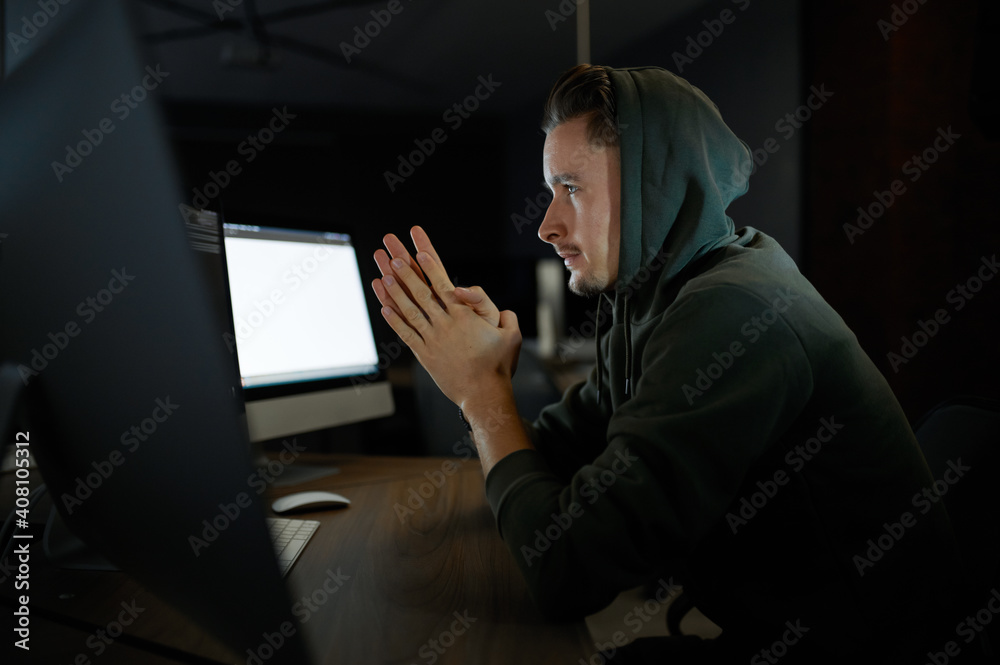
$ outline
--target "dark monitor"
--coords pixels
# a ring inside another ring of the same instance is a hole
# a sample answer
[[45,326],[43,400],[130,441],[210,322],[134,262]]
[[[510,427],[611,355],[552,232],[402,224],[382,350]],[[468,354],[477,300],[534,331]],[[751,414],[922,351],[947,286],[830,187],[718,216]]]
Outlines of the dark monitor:
[[[0,234],[0,357],[8,380],[0,390],[0,429],[18,398],[26,408],[31,452],[64,523],[84,542],[220,640],[242,660],[285,624],[298,628],[274,555],[259,494],[247,481],[253,472],[249,444],[240,427],[239,381],[185,235],[177,204],[184,200],[163,134],[154,88],[170,83],[155,76],[157,63],[141,59],[124,4],[113,0],[79,0],[61,10],[75,14],[0,86]],[[306,663],[310,661],[301,631],[290,636],[268,662]],[[216,537],[206,536],[206,523],[218,525]],[[133,102],[126,107],[115,102],[125,95]],[[95,486],[95,469],[104,469]],[[14,436],[3,430],[4,443]]]

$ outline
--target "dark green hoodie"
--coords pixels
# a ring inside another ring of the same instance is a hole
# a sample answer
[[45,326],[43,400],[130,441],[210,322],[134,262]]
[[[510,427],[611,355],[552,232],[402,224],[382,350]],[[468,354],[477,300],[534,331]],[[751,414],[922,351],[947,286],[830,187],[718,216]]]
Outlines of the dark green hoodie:
[[[544,410],[530,431],[537,449],[508,455],[491,470],[485,486],[500,529],[543,613],[557,619],[578,618],[600,610],[623,590],[659,579],[683,583],[699,607],[731,636],[739,634],[751,654],[791,635],[788,653],[815,648],[828,655],[859,647],[868,637],[890,635],[902,644],[927,629],[943,574],[954,565],[952,534],[941,503],[920,493],[934,482],[896,398],[853,334],[773,239],[751,228],[736,229],[724,211],[746,189],[752,165],[748,149],[724,123],[715,105],[699,90],[661,68],[609,69],[621,132],[621,240],[617,286],[600,297],[599,362],[587,381],[568,390],[561,402]],[[961,461],[948,481],[961,481]]]

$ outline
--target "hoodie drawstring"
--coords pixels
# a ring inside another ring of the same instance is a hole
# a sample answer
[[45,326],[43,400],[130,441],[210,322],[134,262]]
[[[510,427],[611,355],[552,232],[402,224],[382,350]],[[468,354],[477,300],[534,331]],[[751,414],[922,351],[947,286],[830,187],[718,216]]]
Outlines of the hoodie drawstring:
[[[631,378],[633,374],[633,364],[634,360],[632,350],[631,311],[629,298],[625,296],[623,309],[624,321],[625,353],[625,398],[631,398],[632,394]],[[596,349],[597,377],[596,381],[597,395],[597,404],[601,403],[604,367],[601,345],[601,326],[598,325],[595,337]]]
[[597,404],[601,403],[603,369],[602,356],[600,346],[600,335],[598,335],[596,340],[597,354]]
[[597,379],[596,383],[597,389],[597,400],[598,406],[601,402],[601,397],[603,381],[603,371],[604,371],[601,347],[601,325],[602,321],[599,315],[597,319],[598,323],[595,333],[597,372]]
[[626,398],[630,398],[632,388],[631,384],[633,356],[632,355],[632,347],[630,313],[630,299],[626,296],[624,300],[624,321],[625,355],[625,394]]

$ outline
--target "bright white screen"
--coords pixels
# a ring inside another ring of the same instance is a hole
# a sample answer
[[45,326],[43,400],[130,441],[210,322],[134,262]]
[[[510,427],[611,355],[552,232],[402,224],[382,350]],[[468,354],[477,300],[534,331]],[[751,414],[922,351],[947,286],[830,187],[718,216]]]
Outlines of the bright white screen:
[[225,236],[225,247],[240,369],[244,387],[372,373],[378,365],[377,353],[354,248],[347,244],[329,244],[306,241],[324,236],[307,234],[299,241]]

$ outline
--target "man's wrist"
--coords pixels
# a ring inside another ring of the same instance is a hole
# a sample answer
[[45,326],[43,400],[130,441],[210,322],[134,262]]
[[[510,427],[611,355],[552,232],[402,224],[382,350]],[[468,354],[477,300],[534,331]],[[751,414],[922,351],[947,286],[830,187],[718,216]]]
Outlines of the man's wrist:
[[489,432],[494,432],[512,420],[517,420],[516,402],[514,398],[512,385],[507,381],[506,383],[498,382],[492,387],[485,387],[463,400],[459,406],[460,411],[473,432],[484,429]]
[[476,387],[476,391],[467,395],[458,406],[470,421],[494,409],[514,403],[514,388],[509,381],[497,380],[488,382],[481,382]]
[[482,390],[462,401],[460,407],[470,426],[472,437],[478,451],[484,474],[488,475],[495,464],[508,455],[520,450],[533,448],[523,428],[514,398],[512,386],[509,381],[487,389],[481,384]]

